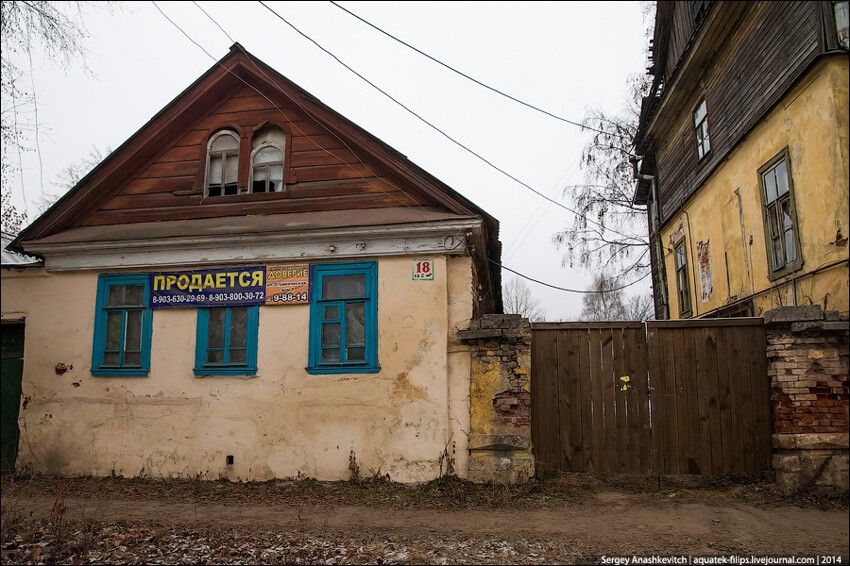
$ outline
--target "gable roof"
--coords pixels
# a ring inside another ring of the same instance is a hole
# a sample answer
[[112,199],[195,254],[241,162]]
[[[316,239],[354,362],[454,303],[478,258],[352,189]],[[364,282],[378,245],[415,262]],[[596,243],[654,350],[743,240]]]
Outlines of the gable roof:
[[[483,277],[496,296],[496,304],[501,305],[499,261],[501,256],[501,245],[498,239],[498,221],[468,199],[406,158],[403,154],[355,124],[246,51],[240,44],[235,43],[228,53],[161,110],[82,179],[49,209],[19,234],[9,247],[18,252],[26,251],[27,243],[87,232],[85,227],[93,225],[154,222],[160,219],[129,215],[122,218],[92,221],[92,217],[119,195],[129,182],[151,166],[202,119],[247,86],[258,93],[279,111],[278,105],[288,104],[304,111],[310,122],[317,124],[348,148],[354,148],[389,177],[402,183],[404,196],[412,195],[414,206],[396,199],[412,211],[418,210],[431,213],[428,217],[418,214],[427,222],[439,215],[482,219],[482,227],[477,253],[483,256]],[[215,197],[230,202],[226,212],[214,213],[220,216],[242,216],[276,214],[274,210],[262,208],[266,205],[246,199],[234,206],[232,197]],[[397,207],[387,195],[382,202],[370,206]],[[215,207],[207,204],[203,207],[208,219]],[[395,214],[408,217],[405,222],[414,221],[410,214]],[[188,220],[175,215],[174,220]],[[244,195],[251,197],[262,197],[266,195]]]
[[488,232],[497,237],[498,222],[474,203],[410,161],[401,153],[341,115],[252,55],[237,43],[230,48],[230,52],[180,94],[79,182],[47,211],[20,233],[12,244],[13,249],[23,251],[22,242],[43,238],[82,225],[85,220],[119,191],[127,180],[170,147],[176,137],[184,133],[202,115],[207,113],[235,90],[250,85],[267,97],[290,100],[307,111],[312,119],[362,152],[383,168],[433,203],[455,214],[466,216],[479,216],[487,223]]

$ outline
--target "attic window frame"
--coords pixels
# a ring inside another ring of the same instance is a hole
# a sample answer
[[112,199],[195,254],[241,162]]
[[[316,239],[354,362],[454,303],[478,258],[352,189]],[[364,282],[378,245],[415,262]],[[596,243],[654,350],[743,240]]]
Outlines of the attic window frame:
[[[212,134],[209,139],[206,146],[206,155],[203,193],[205,198],[209,197],[214,198],[229,196],[233,196],[225,194],[226,178],[226,170],[227,156],[236,155],[236,195],[241,193],[239,185],[239,173],[241,168],[240,157],[242,141],[240,135],[235,131],[228,128],[219,130]],[[223,160],[221,184],[221,194],[217,195],[211,197],[210,193],[211,161],[213,156],[211,147],[218,139],[225,136],[233,137],[236,141],[237,147],[235,151],[225,151],[217,152],[215,156],[221,156]]]

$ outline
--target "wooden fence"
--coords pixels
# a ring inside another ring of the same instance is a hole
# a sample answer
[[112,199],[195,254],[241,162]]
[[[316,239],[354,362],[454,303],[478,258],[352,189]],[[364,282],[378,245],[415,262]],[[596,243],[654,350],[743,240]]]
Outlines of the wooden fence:
[[770,436],[769,381],[766,374],[766,345],[762,319],[731,319],[606,323],[538,323],[533,325],[532,362],[532,437],[537,460],[542,470],[581,471],[597,473],[724,474],[758,473],[770,468]]

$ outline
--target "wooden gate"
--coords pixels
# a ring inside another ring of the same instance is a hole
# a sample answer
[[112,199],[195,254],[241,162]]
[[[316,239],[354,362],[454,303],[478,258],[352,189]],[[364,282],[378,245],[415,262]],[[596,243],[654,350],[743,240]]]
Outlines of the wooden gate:
[[538,323],[533,325],[532,364],[532,437],[537,460],[542,470],[581,471],[597,473],[720,474],[756,473],[770,469],[770,411],[763,320],[738,318],[675,321],[604,323]]

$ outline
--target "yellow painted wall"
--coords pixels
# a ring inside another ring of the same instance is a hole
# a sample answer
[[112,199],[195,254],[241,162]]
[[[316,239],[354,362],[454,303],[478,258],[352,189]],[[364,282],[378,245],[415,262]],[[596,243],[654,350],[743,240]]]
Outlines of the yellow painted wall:
[[[90,371],[98,273],[92,272],[47,273],[43,269],[3,270],[2,320],[26,319],[26,325],[19,467],[60,474],[220,478],[248,480],[303,476],[327,480],[347,478],[352,448],[364,474],[380,471],[401,482],[425,481],[437,477],[441,452],[455,453],[457,473],[464,475],[468,426],[469,354],[452,336],[457,327],[466,328],[472,312],[471,264],[469,258],[436,257],[434,281],[412,281],[413,257],[379,259],[378,286],[379,374],[307,375],[309,305],[260,307],[257,376],[194,377],[196,309],[155,309],[153,319],[151,370],[148,377],[92,377]],[[60,376],[54,369],[58,362],[74,368]],[[225,466],[225,456],[234,455],[234,466]]]
[[[736,148],[682,209],[662,230],[669,290],[671,318],[680,318],[672,247],[684,235],[687,240],[691,294],[692,316],[698,316],[753,295],[756,317],[778,306],[814,304],[848,313],[848,215],[848,143],[848,59],[840,54],[817,64]],[[773,282],[768,279],[769,269],[760,196],[758,169],[786,147],[789,153],[803,263],[801,270]],[[698,242],[708,243],[711,277],[702,285],[698,264]],[[842,264],[826,269],[822,268],[843,260]]]

